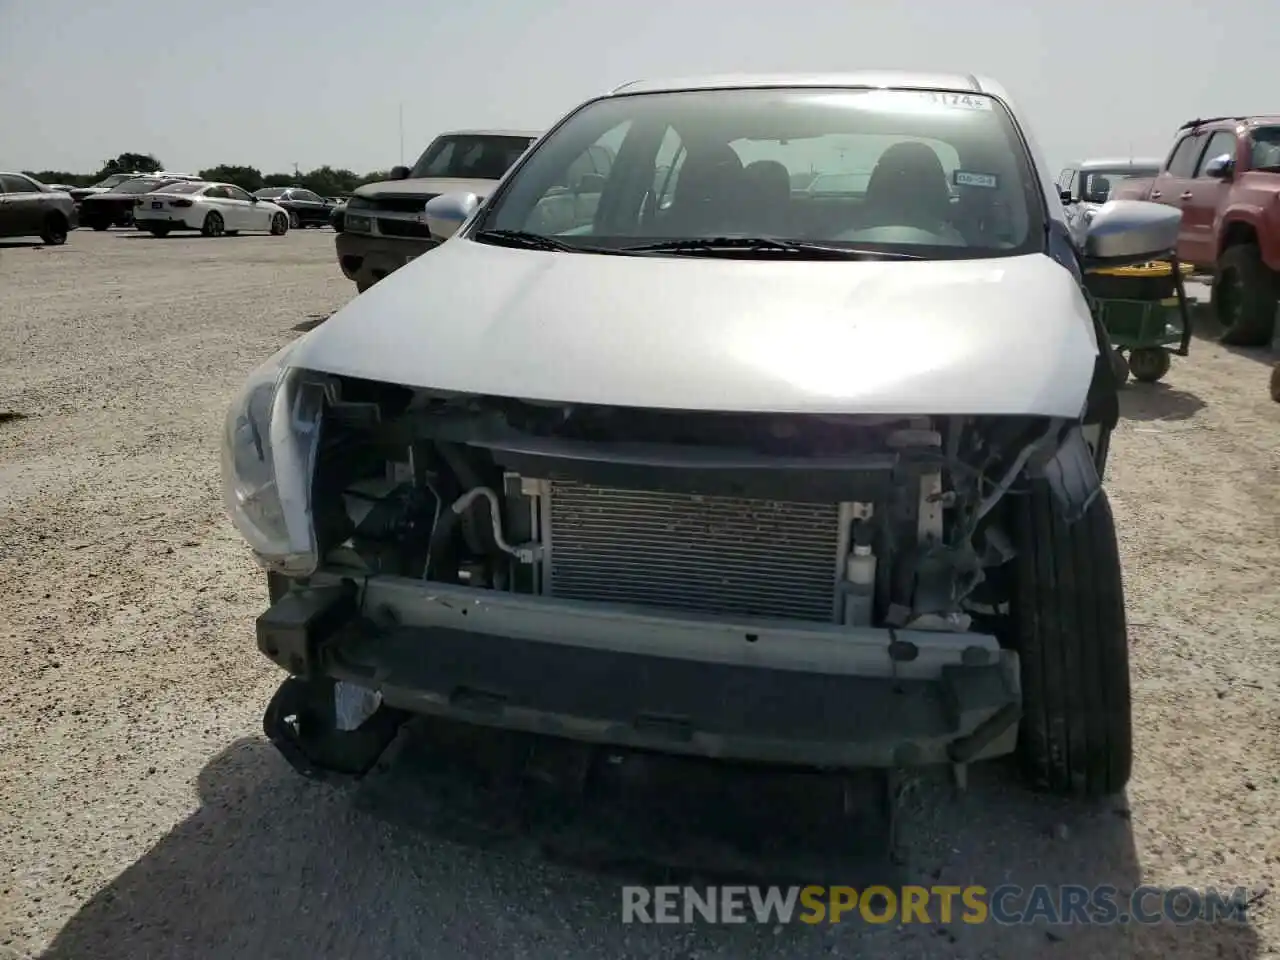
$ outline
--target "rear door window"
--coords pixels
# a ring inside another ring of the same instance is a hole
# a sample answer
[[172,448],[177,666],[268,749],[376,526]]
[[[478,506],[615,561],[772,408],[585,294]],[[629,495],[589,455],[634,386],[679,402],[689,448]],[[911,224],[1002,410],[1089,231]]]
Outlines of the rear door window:
[[1193,174],[1203,140],[1203,136],[1199,134],[1188,134],[1181,139],[1170,154],[1166,167],[1167,175],[1177,178],[1190,178]]

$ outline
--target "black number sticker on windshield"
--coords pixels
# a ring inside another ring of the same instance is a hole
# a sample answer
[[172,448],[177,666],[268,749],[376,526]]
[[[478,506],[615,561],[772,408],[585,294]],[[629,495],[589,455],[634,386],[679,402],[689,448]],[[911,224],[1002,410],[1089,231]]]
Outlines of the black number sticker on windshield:
[[987,189],[997,189],[999,183],[997,175],[993,174],[956,170],[953,175],[953,183],[960,187],[975,187]]
[[931,92],[926,95],[930,101],[936,104],[952,108],[983,111],[992,111],[991,99],[985,96],[954,92]]

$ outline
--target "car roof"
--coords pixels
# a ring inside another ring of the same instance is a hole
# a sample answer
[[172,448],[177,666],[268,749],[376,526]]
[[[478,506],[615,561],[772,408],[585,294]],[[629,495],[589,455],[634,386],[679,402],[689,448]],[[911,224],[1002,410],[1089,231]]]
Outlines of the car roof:
[[894,71],[861,71],[843,73],[751,74],[729,74],[667,79],[638,80],[622,84],[610,91],[610,95],[698,90],[783,87],[819,88],[838,87],[879,87],[989,93],[1005,100],[1003,88],[993,81],[971,74]]
[[1163,158],[1145,157],[1129,157],[1125,158],[1106,158],[1085,160],[1074,165],[1083,171],[1106,169],[1145,168],[1153,167],[1160,168],[1163,164]]
[[516,130],[494,129],[461,129],[442,132],[439,136],[490,136],[523,137],[535,139],[541,136],[540,132]]

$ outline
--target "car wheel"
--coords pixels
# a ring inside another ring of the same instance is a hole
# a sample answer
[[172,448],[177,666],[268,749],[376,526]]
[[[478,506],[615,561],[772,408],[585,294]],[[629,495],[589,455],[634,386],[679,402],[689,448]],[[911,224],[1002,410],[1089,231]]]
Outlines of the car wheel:
[[154,226],[147,229],[155,237],[160,238],[165,237],[170,233],[171,229],[169,226],[165,226]]
[[1171,365],[1171,358],[1169,352],[1162,347],[1132,349],[1129,359],[1129,367],[1134,378],[1141,382],[1150,383],[1159,381],[1169,372]]
[[40,236],[45,245],[61,245],[66,242],[68,235],[68,227],[67,220],[59,213],[50,213],[45,218]]
[[90,223],[93,230],[98,231],[104,231],[108,230],[111,224],[109,222],[95,221]]
[[1239,346],[1267,346],[1272,339],[1278,300],[1275,275],[1262,261],[1259,249],[1255,244],[1239,244],[1226,249],[1220,257],[1212,290],[1212,307],[1217,320],[1223,329],[1220,339],[1225,344]]
[[298,213],[295,211],[290,211],[288,215],[288,221],[290,229],[298,229],[301,225],[301,220]]
[[1270,394],[1273,401],[1280,402],[1280,363],[1277,363],[1272,370],[1270,378]]
[[1084,516],[1071,525],[1061,519],[1054,496],[1046,483],[1036,482],[1026,495],[1010,499],[1017,554],[1011,564],[1011,645],[1019,655],[1023,704],[1017,752],[1025,774],[1033,787],[1064,795],[1095,798],[1120,792],[1128,782],[1132,766],[1131,690],[1128,663],[1128,642],[1121,568],[1112,512],[1105,491],[1100,491]]
[[205,218],[201,230],[202,235],[206,237],[219,237],[224,235],[225,231],[225,224],[221,215],[215,211],[210,211]]
[[270,228],[271,235],[280,236],[286,234],[290,226],[293,214],[287,219],[283,213],[278,213],[273,216]]

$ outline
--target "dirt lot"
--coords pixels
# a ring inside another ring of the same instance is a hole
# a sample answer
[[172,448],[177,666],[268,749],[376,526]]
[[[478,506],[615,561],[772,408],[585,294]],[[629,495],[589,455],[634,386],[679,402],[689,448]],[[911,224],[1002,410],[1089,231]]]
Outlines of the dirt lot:
[[353,295],[334,264],[331,233],[305,230],[283,238],[171,239],[79,232],[60,250],[0,244],[0,411],[22,415],[0,422],[0,868],[0,957],[94,958],[605,957],[1210,957],[1280,956],[1280,495],[1280,408],[1266,397],[1267,354],[1233,352],[1201,339],[1161,386],[1129,388],[1109,484],[1122,539],[1130,608],[1138,756],[1129,798],[1081,812],[1028,796],[1000,769],[981,770],[958,799],[941,779],[912,780],[902,802],[900,880],[929,883],[1248,886],[1253,892],[1252,925],[979,928],[958,923],[876,927],[623,927],[617,878],[557,862],[535,843],[483,844],[432,828],[432,801],[400,801],[390,779],[352,793],[299,780],[260,736],[260,712],[281,677],[253,648],[252,620],[266,599],[263,581],[221,514],[216,446],[225,404],[250,366]]

